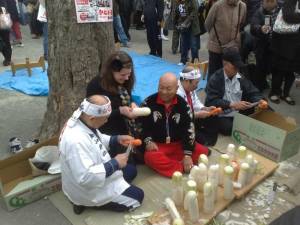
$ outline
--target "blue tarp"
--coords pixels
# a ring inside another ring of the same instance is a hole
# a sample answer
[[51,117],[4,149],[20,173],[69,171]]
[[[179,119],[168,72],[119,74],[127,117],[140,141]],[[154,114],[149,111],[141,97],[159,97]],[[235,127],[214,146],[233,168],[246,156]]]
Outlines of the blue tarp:
[[140,55],[133,52],[128,52],[132,58],[134,63],[134,67],[136,78],[136,83],[134,89],[132,93],[134,101],[139,104],[143,100],[150,95],[157,92],[159,79],[164,73],[168,72],[172,72],[179,76],[179,71],[181,71],[183,67],[154,56],[148,55]]
[[[156,92],[158,87],[158,81],[161,75],[167,72],[173,72],[178,76],[183,67],[167,61],[163,59],[149,55],[141,55],[134,52],[128,52],[133,59],[136,78],[136,83],[132,94],[134,99],[138,104],[148,96]],[[32,71],[32,75],[33,76],[29,77],[26,69],[18,70],[14,78],[10,70],[0,74],[0,88],[19,91],[29,95],[37,95],[44,96],[48,95],[49,89],[49,85],[48,81],[47,72],[43,72],[41,68],[33,68]],[[201,80],[199,87],[200,88],[206,87],[205,86],[206,81]]]
[[42,96],[47,96],[49,91],[49,84],[47,75],[47,71],[43,72],[42,68],[33,68],[32,71],[32,75],[30,78],[26,69],[17,70],[16,75],[12,77],[12,73],[10,70],[4,72],[0,74],[0,88],[11,90],[15,90],[29,95]]

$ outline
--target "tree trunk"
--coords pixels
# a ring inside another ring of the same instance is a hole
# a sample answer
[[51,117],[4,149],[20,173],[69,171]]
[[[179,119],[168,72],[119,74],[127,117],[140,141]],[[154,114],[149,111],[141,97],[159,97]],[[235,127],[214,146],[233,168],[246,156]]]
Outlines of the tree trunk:
[[50,87],[46,111],[39,135],[41,139],[48,138],[54,135],[58,135],[62,127],[72,113],[79,105],[85,96],[87,83],[95,76],[99,73],[99,69],[101,64],[114,49],[112,22],[80,24],[77,23],[74,0],[47,0],[46,5],[48,20],[49,37],[48,74]]

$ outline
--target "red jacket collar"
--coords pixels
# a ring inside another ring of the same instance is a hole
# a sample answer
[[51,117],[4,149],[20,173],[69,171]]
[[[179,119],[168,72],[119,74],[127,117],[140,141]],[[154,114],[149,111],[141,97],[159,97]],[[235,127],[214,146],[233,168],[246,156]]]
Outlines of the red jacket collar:
[[170,112],[173,106],[177,104],[178,100],[177,102],[177,95],[175,95],[175,96],[172,100],[171,104],[168,106],[167,107],[161,98],[159,94],[157,96],[156,103],[164,106],[166,111],[169,112]]

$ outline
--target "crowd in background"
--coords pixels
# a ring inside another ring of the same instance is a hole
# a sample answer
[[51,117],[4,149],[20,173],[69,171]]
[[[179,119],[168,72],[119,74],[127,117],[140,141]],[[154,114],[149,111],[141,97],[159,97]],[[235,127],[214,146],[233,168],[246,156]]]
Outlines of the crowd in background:
[[[269,100],[278,104],[281,99],[291,105],[296,104],[290,95],[290,90],[295,79],[295,74],[300,72],[300,31],[288,34],[273,32],[273,26],[281,9],[284,20],[290,24],[300,24],[300,7],[299,0],[179,0],[113,0],[113,22],[115,42],[120,42],[122,47],[130,47],[131,41],[130,27],[134,26],[138,30],[146,29],[147,41],[151,55],[163,57],[162,40],[169,41],[168,31],[173,29],[171,50],[173,54],[180,52],[179,65],[184,65],[189,61],[194,62],[195,59],[199,59],[199,51],[201,47],[201,35],[208,33],[207,49],[209,58],[208,78],[223,66],[222,61],[223,50],[229,47],[235,47],[239,49],[243,60],[247,65],[241,72],[245,76],[252,81],[260,91],[270,88]],[[47,44],[48,37],[47,22],[37,20],[40,5],[45,1],[37,0],[0,0],[0,14],[5,8],[11,16],[12,25],[10,30],[0,30],[1,48],[4,57],[3,66],[10,65],[13,47],[24,47],[20,25],[28,25],[33,39],[39,38],[44,34],[44,56],[47,60],[48,49]]]
[[[178,65],[184,65],[189,61],[194,62],[195,59],[199,59],[199,52],[201,45],[201,35],[208,33],[207,47],[209,56],[208,79],[219,69],[223,67],[222,62],[223,49],[234,47],[238,48],[243,60],[248,65],[240,72],[245,76],[261,91],[270,88],[269,100],[277,104],[282,100],[291,105],[295,104],[289,93],[295,79],[295,74],[300,72],[300,29],[293,33],[283,33],[273,32],[273,27],[279,13],[282,8],[283,19],[289,24],[300,24],[300,7],[299,0],[217,0],[138,0],[134,1],[126,0],[114,0],[120,4],[120,17],[129,42],[130,38],[129,30],[130,14],[134,14],[134,23],[137,29],[142,29],[145,24],[147,39],[151,54],[162,58],[162,40],[168,40],[168,30],[173,30],[172,37],[172,54],[180,53],[180,60]],[[123,42],[123,46],[130,46]]]
[[47,61],[48,53],[48,31],[47,20],[38,20],[38,13],[40,9],[40,5],[45,6],[45,0],[0,0],[0,13],[2,14],[9,13],[12,23],[11,29],[0,29],[0,46],[2,53],[4,57],[3,66],[8,66],[11,64],[12,48],[15,47],[25,47],[22,39],[22,35],[20,27],[21,25],[25,26],[28,25],[31,33],[32,39],[38,39],[44,35],[44,41],[43,45],[44,49],[44,57]]

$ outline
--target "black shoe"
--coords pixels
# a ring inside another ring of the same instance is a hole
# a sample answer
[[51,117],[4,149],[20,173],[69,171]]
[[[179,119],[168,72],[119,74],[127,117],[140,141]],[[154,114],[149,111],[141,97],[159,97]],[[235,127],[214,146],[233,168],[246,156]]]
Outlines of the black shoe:
[[84,206],[80,206],[73,204],[73,211],[76,215],[80,215],[85,209],[85,207]]
[[3,62],[3,66],[7,66],[11,65],[11,62],[7,60],[4,60]]
[[285,101],[287,104],[291,105],[295,105],[295,101],[289,96],[281,96],[281,99]]

